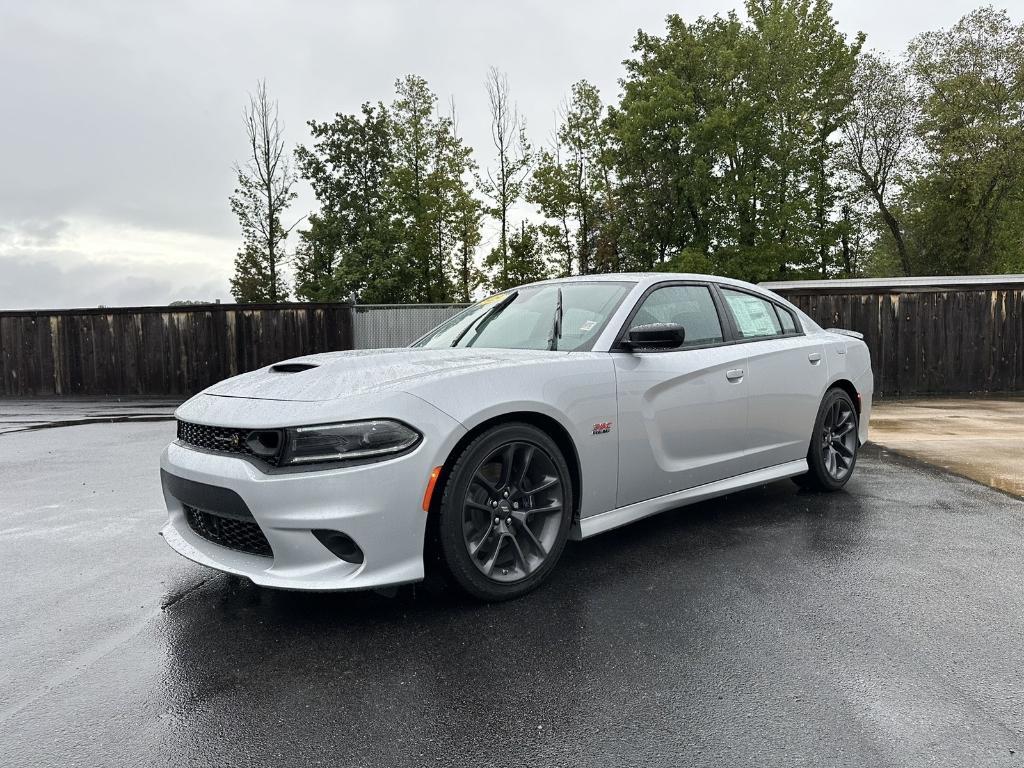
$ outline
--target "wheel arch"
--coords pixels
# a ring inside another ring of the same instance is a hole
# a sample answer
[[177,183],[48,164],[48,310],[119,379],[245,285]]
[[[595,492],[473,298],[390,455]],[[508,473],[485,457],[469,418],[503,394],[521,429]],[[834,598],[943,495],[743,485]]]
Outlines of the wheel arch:
[[846,392],[850,397],[853,402],[858,418],[860,417],[862,405],[860,395],[853,382],[845,378],[839,378],[830,383],[826,390],[826,394],[830,389],[839,388]]
[[574,519],[579,513],[581,501],[582,472],[578,450],[569,432],[564,425],[552,416],[534,411],[510,411],[501,414],[490,416],[468,430],[453,447],[445,458],[441,471],[431,497],[427,519],[428,534],[425,546],[429,546],[433,538],[440,505],[452,466],[467,445],[484,432],[496,426],[507,423],[520,422],[532,425],[543,431],[554,441],[561,451],[569,467],[572,486]]

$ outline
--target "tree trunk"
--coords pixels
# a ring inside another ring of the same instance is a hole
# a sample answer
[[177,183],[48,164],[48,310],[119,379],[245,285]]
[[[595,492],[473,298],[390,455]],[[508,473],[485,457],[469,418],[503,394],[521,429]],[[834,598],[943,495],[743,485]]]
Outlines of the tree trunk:
[[912,271],[904,238],[899,223],[883,200],[881,194],[874,190],[871,191],[879,208],[880,213],[883,219],[890,231],[895,241],[901,266],[904,276],[912,276]]
[[842,210],[843,214],[844,225],[841,232],[841,249],[844,266],[844,272],[847,277],[854,277],[852,263],[852,257],[849,238],[850,220],[850,210],[848,205],[844,205]]

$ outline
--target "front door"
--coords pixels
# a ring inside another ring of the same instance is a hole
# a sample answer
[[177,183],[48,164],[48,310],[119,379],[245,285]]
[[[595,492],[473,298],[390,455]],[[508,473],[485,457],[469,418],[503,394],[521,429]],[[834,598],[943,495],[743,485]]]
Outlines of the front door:
[[743,472],[747,412],[746,345],[725,345],[724,322],[708,285],[700,283],[676,283],[657,286],[643,299],[628,327],[657,323],[676,323],[684,327],[684,344],[676,350],[613,352],[617,382],[619,459],[617,506],[623,506],[729,477]]

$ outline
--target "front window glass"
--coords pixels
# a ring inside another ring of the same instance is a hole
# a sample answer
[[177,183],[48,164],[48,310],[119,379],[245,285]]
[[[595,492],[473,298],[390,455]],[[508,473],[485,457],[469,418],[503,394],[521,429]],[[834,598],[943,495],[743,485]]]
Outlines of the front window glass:
[[681,285],[659,288],[648,295],[631,322],[632,327],[656,323],[670,323],[682,326],[684,333],[684,347],[723,342],[722,329],[714,302],[709,289],[705,286]]
[[750,294],[722,288],[722,293],[736,321],[739,331],[743,338],[752,338],[773,336],[781,334],[782,330],[772,303]]
[[550,348],[559,290],[562,304],[561,336],[553,342],[556,349],[566,351],[589,349],[633,284],[617,282],[566,282],[529,286],[494,295],[472,306],[436,328],[413,345],[426,348],[468,347],[545,350]]

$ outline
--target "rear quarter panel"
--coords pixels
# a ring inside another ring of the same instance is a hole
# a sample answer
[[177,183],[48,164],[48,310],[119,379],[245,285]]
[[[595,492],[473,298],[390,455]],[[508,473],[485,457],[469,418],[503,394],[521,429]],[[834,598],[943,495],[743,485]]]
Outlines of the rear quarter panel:
[[851,381],[860,396],[860,414],[858,428],[858,435],[861,443],[867,442],[873,394],[873,378],[869,349],[862,340],[839,334],[824,332],[830,384],[841,379],[845,379]]

